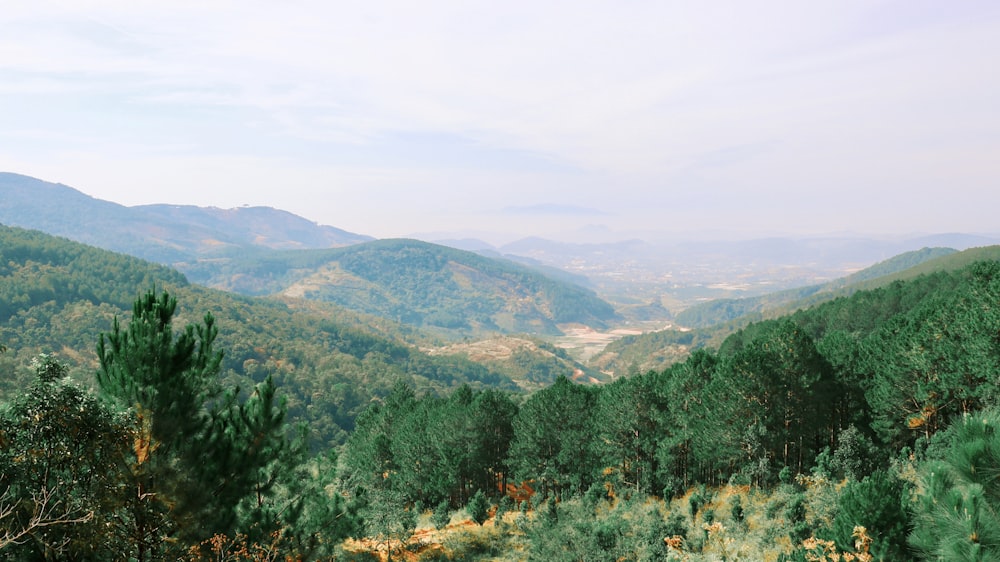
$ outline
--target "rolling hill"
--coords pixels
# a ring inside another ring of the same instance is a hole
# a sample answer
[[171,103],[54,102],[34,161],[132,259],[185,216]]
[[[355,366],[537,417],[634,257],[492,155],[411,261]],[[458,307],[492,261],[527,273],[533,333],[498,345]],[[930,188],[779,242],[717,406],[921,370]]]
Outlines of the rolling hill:
[[490,258],[470,252],[414,240],[389,239],[326,250],[275,252],[238,259],[196,265],[187,271],[192,280],[212,287],[249,295],[275,294],[333,303],[354,310],[408,324],[463,336],[497,332],[516,333],[560,334],[559,324],[577,323],[600,328],[616,318],[615,310],[590,290],[575,284],[552,279],[533,269],[507,260]]
[[281,295],[330,303],[407,324],[465,336],[494,332],[560,334],[558,324],[581,323],[598,329],[617,316],[611,306],[583,287],[587,278],[537,264],[537,269],[503,259],[412,240],[379,240],[316,224],[288,212],[262,207],[225,209],[170,205],[123,206],[95,199],[69,187],[15,174],[0,173],[0,223],[34,229],[174,267],[194,282],[250,296]]
[[[316,446],[338,444],[353,426],[354,417],[374,399],[386,395],[396,381],[405,381],[420,393],[439,394],[464,384],[476,388],[498,388],[516,391],[520,388],[505,372],[517,373],[514,362],[509,369],[494,362],[478,362],[467,352],[446,349],[435,339],[393,322],[358,314],[331,304],[288,298],[258,298],[242,296],[194,285],[174,269],[117,253],[109,252],[36,231],[0,226],[0,343],[7,349],[0,357],[0,401],[23,388],[32,376],[27,367],[38,353],[54,353],[69,365],[74,379],[90,385],[96,366],[95,348],[99,333],[109,331],[115,316],[127,321],[133,300],[148,289],[167,290],[178,299],[177,329],[211,311],[220,330],[218,346],[225,351],[224,374],[226,384],[247,388],[270,374],[288,400],[290,418],[308,423]],[[529,349],[518,355],[518,361],[548,365],[549,370],[523,382],[531,387],[547,384],[560,375],[571,376],[582,368],[570,360],[553,362],[551,349]]]

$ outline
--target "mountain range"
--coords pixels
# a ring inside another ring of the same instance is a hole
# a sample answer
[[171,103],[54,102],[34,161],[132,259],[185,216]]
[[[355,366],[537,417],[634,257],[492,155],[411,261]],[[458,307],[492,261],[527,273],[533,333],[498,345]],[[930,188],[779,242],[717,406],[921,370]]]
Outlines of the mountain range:
[[329,226],[321,226],[291,213],[267,207],[245,207],[225,209],[177,205],[150,205],[129,207],[91,197],[71,187],[17,174],[0,172],[0,224],[39,230],[105,249],[125,253],[160,263],[169,264],[213,257],[222,257],[264,250],[338,247],[370,241],[372,237],[348,232]]
[[[558,334],[566,324],[580,323],[599,330],[613,322],[630,321],[648,326],[673,321],[680,314],[681,324],[703,325],[691,319],[708,309],[728,308],[730,317],[748,306],[745,297],[764,297],[785,290],[797,296],[804,287],[816,287],[897,255],[927,247],[962,249],[1000,243],[1000,238],[957,233],[893,238],[849,236],[720,240],[692,235],[674,241],[631,239],[608,242],[561,242],[530,236],[499,246],[468,238],[441,238],[435,241],[382,240],[315,223],[285,211],[264,207],[224,209],[177,205],[149,205],[129,207],[93,198],[70,187],[12,173],[0,173],[0,223],[42,231],[174,267],[194,282],[247,295],[276,295],[324,301],[461,338],[496,332]],[[703,321],[709,324],[721,319],[716,315]]]
[[279,295],[334,303],[358,311],[421,327],[465,336],[490,332],[559,334],[559,324],[580,323],[600,329],[617,316],[612,306],[578,283],[586,279],[550,269],[552,277],[527,265],[416,240],[381,240],[317,224],[282,210],[260,207],[224,209],[166,205],[128,207],[95,199],[69,187],[15,174],[0,174],[0,223],[33,229],[175,267],[193,282],[250,296]]

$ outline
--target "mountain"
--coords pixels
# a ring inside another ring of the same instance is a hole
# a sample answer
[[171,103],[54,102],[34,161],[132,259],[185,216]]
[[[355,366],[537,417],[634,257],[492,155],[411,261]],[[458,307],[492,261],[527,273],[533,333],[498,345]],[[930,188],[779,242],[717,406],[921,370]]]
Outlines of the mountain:
[[[38,353],[56,353],[71,366],[74,377],[90,384],[96,365],[95,349],[99,333],[109,331],[115,316],[126,322],[135,298],[149,289],[167,290],[179,300],[177,329],[211,312],[220,330],[218,344],[224,351],[225,384],[238,384],[246,389],[270,374],[289,399],[289,416],[309,424],[316,442],[337,444],[353,426],[353,418],[375,398],[385,396],[397,381],[403,381],[420,393],[442,394],[462,385],[518,391],[546,386],[562,375],[590,383],[602,378],[550,344],[532,338],[495,338],[466,347],[403,324],[351,311],[334,304],[282,296],[249,297],[195,285],[173,268],[34,231],[0,225],[0,350],[0,374],[0,401],[22,389],[33,375],[25,369]],[[304,252],[284,252],[288,255],[300,255]]]
[[335,247],[369,241],[371,237],[351,233],[332,227],[319,225],[287,212],[265,207],[244,207],[233,209],[202,208],[191,206],[153,205],[129,207],[93,198],[71,187],[12,173],[0,173],[0,224],[39,230],[105,249],[125,253],[160,263],[188,262],[201,258],[244,253],[265,249],[319,248]]
[[[84,383],[92,383],[96,364],[95,347],[100,333],[110,331],[114,318],[128,319],[134,299],[148,289],[166,290],[178,300],[177,330],[211,312],[219,329],[218,347],[224,350],[224,384],[248,388],[270,374],[288,401],[290,418],[308,423],[314,444],[337,445],[353,426],[354,417],[375,398],[386,395],[397,381],[404,381],[420,393],[440,394],[464,384],[475,388],[519,389],[517,385],[496,368],[472,361],[467,354],[438,351],[433,356],[423,350],[441,347],[435,339],[384,319],[368,317],[329,304],[291,299],[245,297],[194,285],[174,269],[118,253],[110,252],[34,231],[0,225],[0,343],[7,350],[0,355],[0,402],[20,390],[33,378],[27,367],[38,353],[55,353],[70,366],[73,377]],[[550,376],[571,375],[581,368],[568,362]]]
[[[537,270],[494,256],[488,257],[418,241],[381,241],[312,222],[285,211],[263,207],[224,209],[176,205],[149,205],[129,207],[95,199],[69,187],[4,172],[0,176],[0,223],[35,229],[160,263],[172,265],[197,283],[252,296],[275,294],[324,301],[409,324],[468,334],[496,331],[559,334],[558,324],[577,322],[599,329],[616,316],[612,307],[581,286],[587,283],[586,277],[537,263]],[[478,241],[465,241],[470,246],[491,254],[496,250]],[[359,245],[353,252],[336,249]],[[550,280],[538,270],[557,278]]]
[[560,334],[559,324],[578,323],[601,329],[617,317],[613,307],[596,296],[594,292],[578,285],[548,277],[536,270],[504,259],[489,258],[475,253],[415,240],[387,239],[334,249],[290,252],[274,252],[218,262],[196,264],[187,271],[192,280],[217,288],[249,295],[275,294],[334,303],[347,308],[420,327],[426,327],[463,336],[492,332],[515,333]]

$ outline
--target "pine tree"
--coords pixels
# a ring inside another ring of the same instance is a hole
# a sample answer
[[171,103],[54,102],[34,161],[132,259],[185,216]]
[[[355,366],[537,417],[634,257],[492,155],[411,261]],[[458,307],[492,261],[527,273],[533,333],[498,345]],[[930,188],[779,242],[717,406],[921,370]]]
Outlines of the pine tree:
[[471,497],[466,507],[467,511],[474,522],[481,526],[485,523],[489,516],[489,503],[486,496],[481,489]]
[[916,497],[913,519],[914,528],[909,541],[927,560],[945,560],[968,561],[993,560],[1000,559],[1000,453],[1000,411],[993,410],[967,415],[954,424],[952,442],[943,459],[928,461],[920,468],[921,480]]
[[833,523],[833,533],[838,547],[843,551],[849,551],[855,547],[855,527],[862,526],[872,539],[871,552],[878,560],[901,560],[907,558],[906,541],[910,519],[907,509],[908,492],[898,478],[884,471],[878,470],[862,480],[849,482],[839,497],[837,514]]
[[276,463],[286,449],[283,403],[276,403],[274,385],[269,379],[258,385],[249,399],[240,403],[238,388],[224,393],[218,380],[223,354],[213,347],[218,331],[211,313],[205,315],[202,324],[189,325],[175,334],[172,324],[177,302],[165,292],[158,296],[151,290],[135,301],[131,321],[124,329],[116,317],[111,333],[100,335],[97,350],[100,366],[96,377],[102,392],[126,408],[132,408],[137,423],[131,471],[134,496],[132,509],[134,556],[140,561],[164,555],[160,548],[175,541],[164,542],[167,537],[180,537],[181,544],[195,544],[214,534],[235,534],[241,504],[262,506],[263,495],[273,485]]

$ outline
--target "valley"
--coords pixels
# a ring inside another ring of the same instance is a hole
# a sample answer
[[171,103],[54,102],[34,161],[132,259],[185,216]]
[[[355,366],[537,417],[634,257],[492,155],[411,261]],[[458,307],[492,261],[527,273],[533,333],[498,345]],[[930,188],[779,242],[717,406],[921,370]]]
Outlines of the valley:
[[[1000,406],[991,376],[1000,366],[1000,247],[981,237],[952,235],[895,240],[798,239],[727,242],[571,244],[535,239],[475,252],[413,238],[376,240],[306,224],[277,210],[260,210],[233,235],[227,213],[189,208],[132,209],[94,201],[64,186],[0,174],[0,222],[14,217],[23,227],[0,225],[0,441],[0,504],[14,493],[19,500],[0,511],[0,554],[22,555],[44,548],[109,555],[110,550],[196,561],[226,554],[243,561],[280,552],[316,560],[366,559],[461,560],[591,559],[720,559],[735,555],[780,560],[808,559],[820,549],[906,561],[915,550],[906,533],[948,520],[928,492],[941,470],[962,473],[964,457],[948,451],[952,441],[988,452],[997,438],[968,413],[996,421]],[[51,494],[66,508],[50,521],[4,515],[35,508]],[[59,213],[89,204],[98,218],[61,222]],[[33,543],[3,542],[19,533],[35,533]],[[63,481],[77,482],[72,494],[60,495]],[[861,525],[866,547],[851,547]],[[163,531],[134,531],[150,520]],[[57,224],[62,238],[36,228]],[[134,501],[136,487],[157,489]],[[964,490],[965,482],[934,483]],[[197,243],[185,232],[201,229]],[[1000,504],[993,496],[975,505]]]

